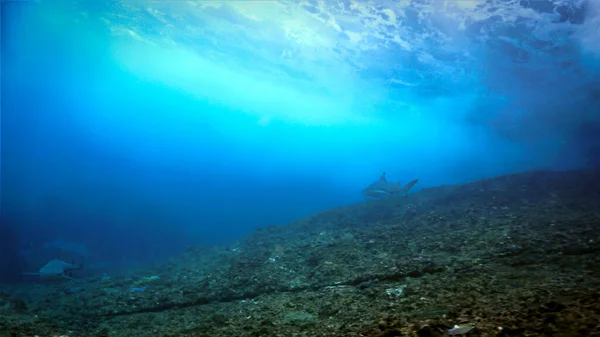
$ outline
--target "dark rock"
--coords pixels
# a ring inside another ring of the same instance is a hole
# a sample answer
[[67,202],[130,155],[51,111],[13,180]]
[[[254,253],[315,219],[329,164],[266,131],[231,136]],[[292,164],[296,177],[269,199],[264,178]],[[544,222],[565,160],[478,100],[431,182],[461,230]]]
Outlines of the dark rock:
[[383,332],[377,336],[381,337],[392,337],[403,336],[402,332],[398,330],[394,329],[395,330],[390,330]]
[[429,326],[424,326],[416,332],[419,337],[438,337],[443,335],[440,332],[436,331],[432,328]]

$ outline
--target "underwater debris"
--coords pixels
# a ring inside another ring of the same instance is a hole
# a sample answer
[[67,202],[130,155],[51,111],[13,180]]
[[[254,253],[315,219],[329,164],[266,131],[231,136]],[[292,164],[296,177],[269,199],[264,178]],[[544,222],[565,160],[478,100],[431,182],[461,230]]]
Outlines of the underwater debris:
[[392,296],[399,297],[403,296],[404,290],[407,286],[408,285],[403,285],[393,288],[386,289],[386,291],[387,295],[391,297]]
[[161,279],[160,278],[158,275],[154,275],[156,276],[144,277],[139,280],[133,283],[136,285],[141,285],[156,281],[157,280]]

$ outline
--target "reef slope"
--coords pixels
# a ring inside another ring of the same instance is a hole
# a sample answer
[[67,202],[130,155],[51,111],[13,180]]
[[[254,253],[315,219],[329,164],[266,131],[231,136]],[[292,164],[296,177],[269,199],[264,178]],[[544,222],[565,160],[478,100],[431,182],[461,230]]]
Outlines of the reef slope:
[[[328,210],[293,222],[287,225],[262,228],[238,243],[227,247],[195,247],[154,270],[103,281],[90,282],[83,291],[67,295],[52,286],[44,285],[22,289],[11,288],[0,300],[0,332],[0,336],[66,334],[90,336],[441,336],[455,324],[463,322],[475,323],[476,327],[467,336],[513,336],[536,335],[569,336],[600,336],[600,198],[600,173],[590,171],[540,172],[504,176],[461,185],[432,188],[413,193],[407,197],[397,197]],[[130,291],[135,286],[146,286],[146,291]],[[159,278],[141,278],[156,274]]]

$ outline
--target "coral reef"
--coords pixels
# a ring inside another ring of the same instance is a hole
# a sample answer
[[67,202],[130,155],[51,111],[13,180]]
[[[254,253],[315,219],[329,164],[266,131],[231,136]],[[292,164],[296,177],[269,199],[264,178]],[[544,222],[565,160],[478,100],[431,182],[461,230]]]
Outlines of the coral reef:
[[588,171],[536,172],[511,175],[461,185],[432,188],[409,195],[328,210],[296,221],[286,226],[270,226],[259,229],[242,241],[226,247],[194,247],[160,267],[144,272],[86,284],[83,290],[65,293],[64,286],[41,285],[2,286],[6,291],[0,297],[0,336],[68,335],[87,336],[396,336],[442,336],[456,324],[471,323],[476,325],[466,336],[600,336],[600,173]]

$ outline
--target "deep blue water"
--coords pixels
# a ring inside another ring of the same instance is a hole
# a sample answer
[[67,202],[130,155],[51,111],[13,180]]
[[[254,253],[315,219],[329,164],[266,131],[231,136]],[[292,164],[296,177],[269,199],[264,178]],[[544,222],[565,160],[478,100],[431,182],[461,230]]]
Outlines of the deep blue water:
[[391,181],[421,179],[416,189],[464,182],[508,173],[541,169],[572,169],[599,165],[600,130],[600,39],[597,1],[498,2],[472,6],[415,2],[408,8],[374,6],[370,12],[357,1],[355,7],[304,8],[292,2],[283,2],[292,10],[278,16],[276,2],[232,3],[134,2],[2,1],[2,227],[10,229],[19,250],[30,250],[46,259],[43,244],[58,238],[87,245],[91,252],[90,261],[134,265],[149,263],[172,256],[188,245],[229,244],[261,225],[283,224],[321,210],[364,201],[359,191],[386,171]]

